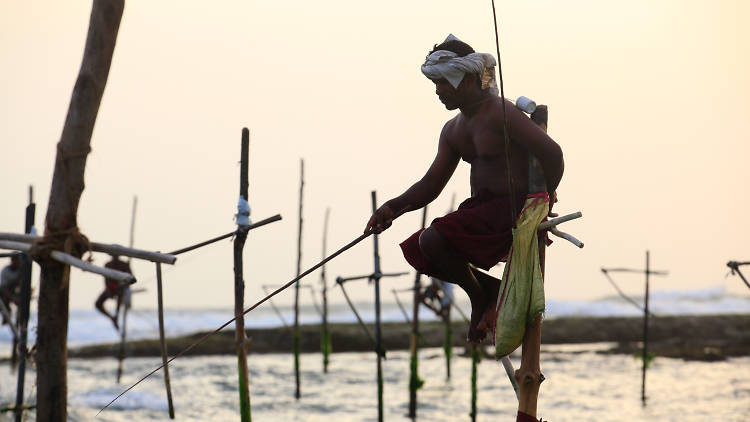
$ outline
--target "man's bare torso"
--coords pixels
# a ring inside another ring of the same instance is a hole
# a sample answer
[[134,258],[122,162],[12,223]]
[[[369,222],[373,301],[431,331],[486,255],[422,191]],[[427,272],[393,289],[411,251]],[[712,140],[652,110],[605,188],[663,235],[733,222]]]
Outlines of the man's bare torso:
[[[446,124],[444,135],[449,146],[461,159],[471,165],[470,178],[472,196],[483,189],[499,195],[510,194],[507,172],[507,163],[505,155],[506,146],[502,130],[502,121],[496,121],[496,116],[502,116],[502,103],[500,98],[492,98],[482,105],[471,115],[461,113]],[[510,142],[510,161],[513,171],[512,176],[515,193],[525,193],[528,185],[528,151],[514,142]],[[514,107],[511,103],[505,107]]]

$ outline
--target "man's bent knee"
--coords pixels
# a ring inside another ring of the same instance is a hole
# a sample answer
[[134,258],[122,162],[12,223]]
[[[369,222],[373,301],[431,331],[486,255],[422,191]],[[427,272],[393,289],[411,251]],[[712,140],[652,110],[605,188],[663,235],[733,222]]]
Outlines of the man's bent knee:
[[445,254],[446,243],[438,231],[431,226],[430,226],[421,233],[419,237],[419,246],[422,253],[429,261],[434,262],[439,261],[441,256]]

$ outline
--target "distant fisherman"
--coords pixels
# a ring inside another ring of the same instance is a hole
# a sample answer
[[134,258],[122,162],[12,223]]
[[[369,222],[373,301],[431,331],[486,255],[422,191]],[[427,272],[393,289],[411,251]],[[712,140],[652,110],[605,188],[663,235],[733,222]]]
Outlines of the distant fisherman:
[[[365,228],[380,232],[391,226],[393,220],[407,212],[419,209],[436,199],[447,183],[461,159],[470,164],[471,197],[464,201],[457,210],[433,221],[429,227],[414,234],[400,244],[406,260],[421,273],[457,284],[468,294],[472,305],[471,320],[468,336],[470,342],[480,342],[494,326],[499,280],[474,269],[471,265],[487,270],[506,258],[512,241],[512,229],[527,196],[529,160],[531,154],[541,163],[551,204],[555,201],[555,192],[563,173],[563,158],[561,148],[534,122],[507,100],[504,108],[497,89],[494,76],[495,58],[490,54],[476,53],[472,47],[451,35],[441,44],[435,46],[422,66],[422,73],[434,82],[436,95],[448,110],[460,109],[460,113],[445,124],[439,138],[437,154],[425,175],[402,194],[384,203],[369,219]],[[511,150],[507,152],[503,134],[503,109],[507,112],[506,118]],[[515,215],[511,215],[511,204],[515,204]],[[510,157],[510,169],[506,161],[506,152]],[[514,185],[509,186],[509,171]]]
[[[19,292],[22,270],[20,256],[19,254],[15,254],[10,257],[11,263],[3,268],[0,274],[0,298],[8,311],[10,311],[10,304],[12,303],[17,305],[19,301]],[[2,318],[2,324],[4,325],[8,323],[5,315],[3,313]]]
[[[129,287],[120,283],[119,281],[109,278],[105,278],[105,289],[98,298],[95,303],[96,309],[111,319],[115,327],[119,329],[118,320],[120,310],[124,296],[128,293]],[[111,260],[104,267],[131,274],[132,272],[129,263],[121,260],[119,256],[113,256]],[[114,297],[117,301],[116,309],[114,315],[107,312],[104,306],[104,302]]]

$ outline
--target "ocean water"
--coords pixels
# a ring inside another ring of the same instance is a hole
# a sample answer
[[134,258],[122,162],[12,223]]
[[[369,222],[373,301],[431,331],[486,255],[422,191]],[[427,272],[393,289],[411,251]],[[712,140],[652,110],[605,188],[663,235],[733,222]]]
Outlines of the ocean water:
[[[719,362],[693,362],[657,357],[648,372],[647,383],[648,406],[640,405],[640,361],[630,356],[597,354],[606,344],[583,345],[542,345],[542,368],[547,378],[540,392],[539,415],[551,422],[578,421],[750,421],[750,357],[733,358]],[[302,399],[294,400],[293,358],[288,354],[249,355],[252,412],[254,421],[377,421],[374,353],[337,353],[332,355],[329,374],[323,374],[320,354],[302,355]],[[162,372],[150,377],[97,417],[97,412],[121,391],[161,364],[159,358],[127,358],[122,384],[115,383],[116,359],[105,358],[68,360],[69,420],[126,422],[168,420]],[[182,357],[169,366],[178,421],[238,421],[236,356]],[[445,361],[441,349],[425,349],[420,352],[420,375],[426,383],[419,393],[418,421],[469,421],[471,359],[456,356],[452,361],[452,379],[445,378]],[[729,295],[720,287],[694,291],[652,293],[650,307],[656,315],[750,314],[750,297]],[[479,364],[478,421],[514,421],[516,398],[500,364],[488,358]],[[385,420],[407,420],[409,359],[406,351],[390,351],[384,364]],[[590,301],[547,301],[546,317],[581,316],[639,316],[641,311],[616,296]],[[109,321],[92,310],[71,310],[68,341],[71,347],[95,343],[116,342],[119,338]],[[170,309],[165,312],[167,336],[215,329],[233,316],[231,310]],[[154,338],[159,334],[155,310],[135,308],[129,315],[129,339]],[[7,363],[0,363],[0,408],[15,400],[16,377]],[[262,306],[246,318],[247,327],[273,327],[281,322],[270,306]],[[346,305],[333,305],[330,310],[332,322],[351,322],[355,320]],[[383,303],[384,321],[404,321],[404,315],[395,303]],[[0,358],[10,355],[10,330],[0,328]],[[317,323],[320,319],[313,307],[302,309],[302,323]],[[365,321],[374,320],[371,302],[356,304]],[[32,367],[27,375],[26,397],[33,397],[35,375]],[[286,321],[291,321],[292,309],[279,307]],[[12,420],[10,413],[0,414],[0,422]],[[520,355],[511,356],[515,367],[520,365]],[[33,342],[35,323],[32,318],[30,336]],[[424,319],[431,319],[429,311],[421,313]],[[27,420],[34,421],[33,411]]]
[[[631,356],[598,354],[601,344],[543,347],[542,368],[547,377],[539,395],[539,415],[550,422],[583,421],[667,421],[696,422],[713,421],[734,422],[747,421],[750,414],[750,357],[734,358],[721,362],[686,362],[678,359],[656,358],[647,374],[648,405],[642,407],[640,397],[640,362]],[[371,353],[343,353],[332,355],[328,374],[322,374],[321,354],[302,355],[301,400],[294,400],[294,379],[292,356],[287,354],[249,355],[252,416],[254,421],[294,421],[317,422],[377,420],[377,395],[375,379],[375,355]],[[127,359],[122,384],[115,384],[116,359],[69,360],[69,421],[100,421],[123,422],[168,420],[166,397],[161,371],[145,381],[97,416],[97,412],[128,385],[160,364],[159,358]],[[169,366],[177,421],[235,421],[239,420],[237,387],[236,356],[179,358]],[[469,421],[471,359],[463,357],[452,358],[452,379],[445,380],[445,361],[441,349],[425,349],[420,352],[419,370],[425,382],[418,395],[418,421]],[[486,358],[479,364],[477,409],[477,421],[515,421],[516,398],[500,363]],[[408,420],[408,352],[390,352],[384,364],[384,417],[390,421]],[[10,402],[15,393],[15,384],[3,381],[0,385],[0,403]],[[7,365],[0,365],[0,380],[13,379]],[[519,355],[511,357],[515,367],[520,365]],[[0,421],[11,421],[10,415],[0,415]],[[33,386],[29,386],[27,395],[33,394]],[[33,412],[27,420],[34,421]]]
[[[750,314],[750,295],[733,295],[726,292],[722,286],[707,289],[675,292],[655,291],[650,295],[649,309],[656,315]],[[575,301],[547,300],[545,318],[572,316],[641,316],[643,312],[616,295],[595,300]],[[182,335],[202,331],[212,331],[233,317],[233,308],[220,309],[165,309],[165,330],[167,337]],[[119,335],[109,320],[93,309],[70,311],[68,340],[69,346],[73,347],[90,344],[119,342]],[[135,307],[130,311],[128,321],[128,339],[158,338],[158,317],[155,309]],[[282,323],[270,304],[266,303],[245,316],[245,325],[249,328],[276,327]],[[384,295],[381,314],[383,321],[401,322],[405,320],[404,314],[394,301],[388,301],[389,296]],[[344,302],[329,306],[329,322],[357,322],[350,309]],[[320,317],[315,306],[302,306],[300,320],[302,324],[320,323]],[[11,331],[0,327],[0,358],[10,355]],[[371,302],[354,304],[364,321],[374,321],[374,310]],[[286,322],[293,321],[293,309],[290,305],[275,304]],[[436,320],[434,315],[428,308],[422,308],[420,315],[421,320]],[[35,338],[36,314],[32,313],[29,335],[31,343]],[[457,304],[467,315],[470,308],[467,301],[463,304],[460,297]],[[453,312],[452,317],[456,320],[462,318],[458,312]],[[634,297],[638,302],[643,298]]]

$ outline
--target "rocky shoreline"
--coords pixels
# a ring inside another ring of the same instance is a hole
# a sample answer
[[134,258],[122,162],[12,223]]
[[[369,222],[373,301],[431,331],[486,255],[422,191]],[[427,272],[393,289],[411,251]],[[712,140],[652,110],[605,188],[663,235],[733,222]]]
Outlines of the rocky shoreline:
[[[750,314],[742,315],[681,316],[656,317],[649,319],[649,351],[655,355],[693,360],[715,361],[737,356],[750,356]],[[588,317],[570,317],[544,320],[542,345],[612,342],[612,347],[601,353],[620,353],[633,354],[640,350],[643,332],[643,320],[639,318],[611,317],[604,318]],[[290,329],[281,328],[247,329],[247,336],[251,339],[248,353],[286,353],[292,351],[292,338]],[[330,324],[333,352],[372,351],[372,344],[360,325],[354,324]],[[222,331],[185,354],[194,356],[201,355],[234,354],[234,331]],[[404,350],[410,347],[410,327],[403,323],[385,323],[382,328],[384,348],[388,350]],[[443,323],[433,321],[420,324],[421,347],[442,347],[446,328]],[[70,358],[92,358],[117,356],[119,344],[103,344],[70,349],[69,354]],[[131,357],[160,356],[159,339],[130,341],[127,346],[127,355]],[[320,325],[305,325],[300,327],[302,353],[320,352]],[[169,354],[175,354],[203,336],[205,332],[167,339]],[[454,347],[466,347],[465,335],[467,327],[464,322],[453,322],[452,327],[452,343]],[[374,327],[368,325],[370,332],[374,332]]]

